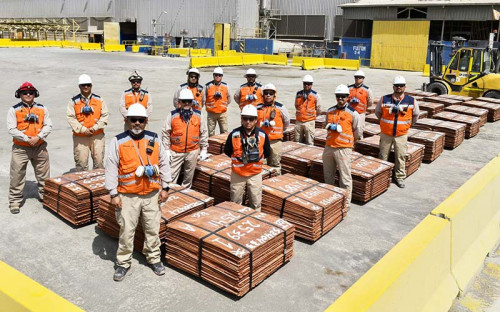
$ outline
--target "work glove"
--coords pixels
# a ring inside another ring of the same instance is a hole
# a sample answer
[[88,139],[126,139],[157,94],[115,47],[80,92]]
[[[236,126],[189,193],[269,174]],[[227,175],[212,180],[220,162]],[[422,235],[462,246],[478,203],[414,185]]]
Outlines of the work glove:
[[260,123],[260,127],[269,127],[270,125],[270,124],[269,120],[265,120]]
[[355,104],[360,102],[360,100],[355,97],[353,97],[350,102],[350,103]]
[[325,129],[333,131],[336,131],[337,129],[337,124],[335,123],[328,123],[326,127],[325,128]]
[[338,125],[337,123],[336,130],[338,133],[342,133],[343,131],[342,127],[339,123]]
[[271,120],[269,123],[270,126],[273,127],[274,127],[276,123],[275,122],[274,120]]
[[201,161],[203,161],[209,158],[209,156],[206,149],[202,149],[200,155],[199,153],[198,159]]
[[246,100],[250,101],[255,100],[257,99],[255,95],[251,94],[246,96]]
[[400,109],[399,106],[395,105],[394,105],[390,108],[390,112],[389,113],[395,114],[395,115],[399,113]]
[[170,150],[166,150],[166,153],[168,161],[171,162],[172,160],[172,155]]

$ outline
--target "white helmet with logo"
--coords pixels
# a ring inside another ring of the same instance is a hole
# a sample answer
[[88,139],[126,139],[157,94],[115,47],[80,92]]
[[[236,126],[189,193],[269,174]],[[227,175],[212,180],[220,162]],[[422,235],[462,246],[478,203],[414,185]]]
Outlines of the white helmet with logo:
[[359,76],[364,78],[365,76],[365,75],[364,71],[360,70],[359,70],[354,73],[354,77],[358,77]]
[[188,76],[190,73],[194,73],[198,75],[199,78],[200,74],[200,73],[198,69],[196,68],[190,68],[187,73]]
[[313,83],[314,81],[313,82],[313,77],[310,75],[308,74],[303,77],[303,82]]
[[223,69],[220,67],[216,67],[213,72],[213,74],[218,74],[223,75]]
[[126,117],[148,117],[147,114],[146,108],[141,104],[135,103],[130,106],[127,111]]
[[81,76],[80,74],[78,81],[79,85],[84,84],[92,84],[92,81],[90,76],[86,74],[82,74]]
[[194,100],[194,97],[191,90],[187,89],[182,89],[179,94],[179,100]]
[[253,75],[257,76],[256,72],[253,68],[249,68],[246,72],[245,76],[243,77],[247,77],[249,75]]
[[394,86],[396,84],[406,84],[406,81],[404,77],[402,76],[396,76],[393,81]]
[[240,115],[243,116],[248,116],[257,117],[257,108],[253,105],[249,104],[245,106],[244,106],[242,110]]
[[345,94],[349,95],[349,89],[346,85],[342,84],[340,85],[338,85],[335,90],[335,94]]

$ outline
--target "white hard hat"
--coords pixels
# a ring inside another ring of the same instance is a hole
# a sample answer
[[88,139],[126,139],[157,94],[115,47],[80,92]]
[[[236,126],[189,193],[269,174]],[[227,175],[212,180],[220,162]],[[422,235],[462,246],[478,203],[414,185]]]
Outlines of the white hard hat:
[[127,111],[126,117],[148,117],[147,114],[146,108],[141,104],[135,103],[130,106]]
[[262,89],[263,91],[268,90],[272,90],[276,92],[277,91],[275,85],[271,83],[269,83],[265,85]]
[[182,89],[179,94],[179,100],[194,100],[194,97],[191,90],[187,89]]
[[342,84],[340,85],[338,85],[335,90],[335,94],[350,94],[349,89],[346,85]]
[[305,75],[303,78],[303,82],[308,82],[313,83],[314,81],[313,82],[313,77],[310,75]]
[[188,76],[190,73],[196,73],[199,77],[200,75],[200,73],[198,69],[196,68],[190,68],[187,73]]
[[92,84],[92,81],[90,76],[86,74],[82,74],[81,76],[80,74],[78,81],[79,85],[84,84]]
[[213,74],[218,74],[223,75],[223,69],[220,67],[216,67],[213,72]]
[[246,72],[245,77],[248,75],[253,75],[257,76],[256,72],[253,68],[249,68]]
[[244,106],[242,110],[240,115],[243,116],[248,116],[257,117],[257,109],[254,105],[250,104]]
[[354,77],[359,76],[363,77],[364,79],[365,75],[364,71],[360,70],[359,70],[354,73]]
[[404,77],[402,76],[396,76],[394,79],[393,84],[406,84],[406,81]]

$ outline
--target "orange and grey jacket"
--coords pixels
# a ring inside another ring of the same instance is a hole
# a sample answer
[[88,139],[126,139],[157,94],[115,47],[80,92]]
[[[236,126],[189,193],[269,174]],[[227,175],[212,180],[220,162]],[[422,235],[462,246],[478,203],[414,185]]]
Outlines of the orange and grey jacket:
[[[244,84],[242,84],[234,96],[235,101],[239,104],[240,110],[245,106],[249,104],[256,106],[263,102],[263,96],[262,85],[258,83],[254,83],[252,86],[247,83]],[[249,98],[252,97],[252,99]]]
[[350,94],[348,100],[349,105],[352,107],[360,114],[366,113],[367,108],[373,104],[373,97],[372,92],[370,88],[363,84],[359,85],[351,84],[349,87]]
[[38,136],[40,139],[37,145],[42,144],[47,136],[50,134],[52,127],[52,123],[47,108],[43,105],[35,102],[30,106],[24,102],[20,102],[10,108],[7,115],[7,125],[9,134],[13,137],[14,144],[24,146],[29,146],[28,139],[34,136]]
[[223,113],[227,111],[227,107],[231,101],[231,97],[230,92],[228,86],[225,82],[220,82],[219,84],[215,84],[214,81],[209,81],[205,86],[205,105],[207,112],[215,113],[218,114]]
[[197,110],[192,110],[192,115],[187,123],[181,116],[180,109],[175,109],[167,117],[166,121],[162,130],[162,143],[165,148],[180,153],[185,153],[197,150],[200,148],[203,150],[208,148],[208,132],[205,120],[201,116],[201,112]]
[[[407,134],[410,127],[418,121],[419,110],[418,103],[413,97],[403,93],[402,99],[396,99],[391,93],[382,97],[376,107],[375,112],[380,121],[381,132],[387,135],[397,137]],[[394,107],[398,106],[398,112],[394,114]]]
[[182,83],[178,88],[174,94],[173,100],[173,104],[175,108],[179,108],[178,103],[180,91],[183,89],[188,89],[192,92],[194,99],[192,107],[194,109],[201,111],[203,106],[205,102],[205,92],[203,92],[203,86],[198,84],[198,85],[194,87],[190,87],[188,83]]
[[[257,125],[269,136],[269,140],[279,140],[283,138],[283,133],[286,128],[290,125],[290,119],[288,111],[286,107],[282,104],[278,102],[275,102],[274,105],[270,104],[260,104],[257,106],[258,118]],[[274,125],[267,126],[263,125],[264,121],[271,121],[271,114],[274,109]]]
[[315,120],[317,116],[321,113],[321,107],[319,94],[315,91],[311,90],[307,92],[303,90],[296,92],[295,104],[296,112],[296,120],[302,122],[307,122]]
[[[85,136],[84,133],[87,129],[93,129],[94,131],[93,136],[104,132],[104,127],[107,125],[109,114],[107,107],[103,99],[99,96],[92,93],[89,98],[85,98],[82,94],[78,94],[69,101],[67,109],[67,119],[73,130],[73,134],[76,136]],[[91,107],[93,113],[87,114],[82,113],[82,110],[86,105]]]
[[327,132],[326,145],[335,148],[353,148],[355,140],[361,139],[361,131],[359,121],[360,116],[353,108],[346,104],[342,109],[337,106],[330,107],[327,112],[327,123],[340,125],[342,129],[342,132],[340,132],[328,129]]
[[150,116],[152,112],[152,103],[151,94],[147,90],[141,89],[137,92],[136,92],[131,88],[124,91],[121,98],[120,105],[120,112],[125,119],[126,117],[127,111],[129,107],[133,104],[137,103],[141,104],[145,107],[147,111],[147,115]]

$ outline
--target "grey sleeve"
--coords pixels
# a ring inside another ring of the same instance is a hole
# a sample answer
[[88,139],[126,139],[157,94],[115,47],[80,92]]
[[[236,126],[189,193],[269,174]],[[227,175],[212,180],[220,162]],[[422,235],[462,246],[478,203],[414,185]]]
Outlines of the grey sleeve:
[[120,105],[119,109],[121,114],[124,119],[126,118],[127,111],[125,103],[125,93],[122,93],[121,99],[120,101]]
[[203,149],[208,149],[208,131],[206,123],[206,119],[203,119],[202,117],[200,124],[200,147],[203,151]]
[[45,111],[44,115],[44,119],[43,128],[42,128],[40,133],[38,134],[39,138],[45,140],[46,138],[51,132],[53,125],[51,120],[49,114],[47,107],[44,107],[44,111]]
[[354,140],[357,141],[362,138],[362,131],[360,121],[359,123],[360,118],[359,114],[356,110],[353,115],[353,128]]
[[227,91],[227,104],[229,105],[231,102],[231,91],[229,85],[226,85]]
[[159,142],[159,163],[160,175],[162,183],[162,188],[168,187],[169,184],[172,180],[171,174],[170,163],[168,158],[166,154],[166,150],[161,142]]
[[371,88],[369,88],[368,91],[367,108],[372,106],[373,105],[374,95],[373,97],[373,92]]
[[323,112],[321,104],[321,98],[319,94],[317,94],[316,99],[317,97],[316,104],[316,114],[319,115]]
[[118,146],[118,142],[115,136],[111,141],[109,145],[108,152],[106,156],[105,177],[105,187],[110,193],[110,195],[114,195],[118,193],[117,191],[118,183],[118,171],[119,161]]
[[82,133],[84,132],[88,129],[78,122],[74,108],[74,103],[71,99],[68,104],[66,114],[68,122],[75,133]]
[[377,118],[380,120],[380,119],[382,115],[382,111],[383,97],[381,97],[376,107],[375,106],[375,110],[374,112]]
[[148,99],[147,108],[147,112],[148,118],[150,117],[153,111],[152,98],[151,93],[148,93]]
[[240,89],[237,89],[237,90],[234,95],[234,97],[233,97],[236,103],[239,104],[240,104]]
[[177,108],[178,101],[179,95],[181,89],[179,86],[175,92],[174,91],[173,100],[173,104],[174,108]]
[[27,142],[29,138],[27,135],[26,135],[21,131],[17,129],[17,121],[14,108],[12,107],[8,110],[7,117],[7,124],[8,132],[13,138],[23,142]]
[[167,118],[161,131],[161,140],[162,144],[165,149],[169,149],[170,145],[170,141],[171,125],[171,116],[170,112],[167,116]]
[[101,114],[100,118],[92,128],[96,131],[102,129],[104,129],[108,123],[109,113],[106,103],[104,100],[105,99],[102,99]]
[[414,102],[414,106],[412,118],[412,125],[413,125],[417,122],[419,117],[420,111],[419,107],[418,102],[416,99]]
[[281,109],[281,111],[283,119],[283,131],[285,131],[290,124],[290,118],[288,110],[284,104]]

